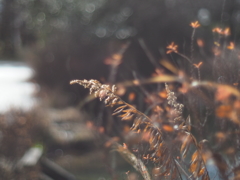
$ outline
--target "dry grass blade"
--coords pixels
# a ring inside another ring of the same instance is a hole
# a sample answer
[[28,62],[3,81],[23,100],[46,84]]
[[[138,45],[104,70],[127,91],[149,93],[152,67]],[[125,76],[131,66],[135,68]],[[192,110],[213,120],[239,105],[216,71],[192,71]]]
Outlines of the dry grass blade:
[[123,115],[122,120],[131,120],[133,118],[134,114],[127,113]]
[[198,173],[198,177],[202,176],[205,172],[206,171],[205,167],[202,167]]
[[185,158],[190,146],[191,141],[192,139],[190,134],[186,132],[185,139],[184,137],[183,142],[181,146],[180,153],[182,154],[183,160]]
[[203,86],[204,87],[209,88],[213,88],[217,89],[219,88],[223,89],[227,92],[229,92],[229,93],[234,95],[239,98],[240,98],[240,93],[237,89],[233,87],[228,85],[220,84],[212,82],[206,81],[194,81],[190,84],[189,88],[194,88]]
[[121,113],[124,109],[125,107],[126,109],[127,105],[122,105],[124,106],[120,106],[113,111],[115,112],[111,115],[115,115]]
[[128,81],[122,82],[117,85],[120,85],[126,87],[130,86],[134,86],[146,84],[158,83],[173,82],[182,82],[182,79],[176,76],[165,75],[161,75],[161,76],[152,77],[150,78],[139,81],[140,80]]
[[196,179],[198,170],[200,167],[200,165],[197,159],[191,163],[190,167],[189,171],[190,169],[190,173],[191,171],[193,175]]
[[170,63],[169,62],[165,60],[161,60],[160,63],[162,65],[169,70],[175,74],[178,74],[179,72],[179,70]]
[[190,115],[189,115],[186,120],[185,125],[186,123],[186,129],[189,133],[191,130],[191,120]]
[[191,161],[193,162],[197,160],[199,154],[198,151],[196,151],[192,154]]
[[131,128],[132,131],[137,131],[138,130],[141,123],[143,121],[141,117],[138,117],[137,119],[136,117]]

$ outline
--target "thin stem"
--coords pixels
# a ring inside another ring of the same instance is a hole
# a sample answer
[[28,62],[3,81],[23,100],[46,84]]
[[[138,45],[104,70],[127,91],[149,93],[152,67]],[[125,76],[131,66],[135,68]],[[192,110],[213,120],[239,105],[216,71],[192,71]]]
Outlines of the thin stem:
[[[113,58],[112,61],[118,61],[116,62],[111,64],[111,67],[108,81],[113,84],[115,81],[118,70],[118,68],[121,63],[122,58],[120,59],[115,59],[112,57]],[[123,44],[119,51],[116,53],[120,56],[124,56],[123,55],[131,43],[129,40],[127,43]]]
[[222,8],[221,19],[221,23],[223,23],[223,18],[225,6],[226,0],[223,0]]
[[[191,58],[190,56],[191,62],[194,62],[193,57],[194,47],[193,43],[194,43],[195,32],[196,30],[197,29],[193,28],[191,39]],[[192,65],[191,68],[191,75],[194,79],[194,69]]]
[[199,67],[197,68],[198,74],[198,80],[200,81],[201,80],[200,71]]
[[147,47],[146,43],[145,42],[141,37],[139,40],[138,38],[138,41],[140,45],[144,51],[150,61],[154,66],[159,67],[159,64],[158,64],[156,59]]
[[196,29],[194,27],[193,29],[191,39],[191,60],[193,63],[193,58],[194,46],[193,46],[195,34]]
[[[184,170],[176,159],[174,159],[174,164],[177,166],[175,167],[179,167],[185,176],[188,177],[188,175],[186,171]],[[179,170],[178,168],[177,169],[179,173],[180,175],[181,174]],[[182,180],[182,179],[181,175],[180,176],[181,180]]]
[[185,59],[192,65],[193,64],[191,60],[192,59],[190,59],[186,56],[178,52],[175,53],[177,54]]

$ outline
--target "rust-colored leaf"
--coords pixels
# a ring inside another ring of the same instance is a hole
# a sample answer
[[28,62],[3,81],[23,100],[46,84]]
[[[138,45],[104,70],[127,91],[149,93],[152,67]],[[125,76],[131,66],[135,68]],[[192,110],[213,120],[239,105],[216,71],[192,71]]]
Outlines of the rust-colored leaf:
[[191,140],[191,136],[188,132],[184,139],[181,147],[180,152],[183,153],[183,152],[187,147],[187,145],[188,147]]
[[206,171],[205,167],[202,167],[199,171],[197,175],[198,175],[198,177],[202,176],[205,172]]
[[191,158],[191,162],[193,162],[197,160],[199,155],[198,151],[196,150],[193,154]]
[[192,172],[194,175],[194,177],[197,177],[197,173],[199,169],[200,165],[199,161],[195,160],[197,161],[192,162],[190,166],[190,170],[189,168],[190,172]]
[[190,145],[189,145],[183,150],[182,155],[183,159],[186,158],[187,153],[190,147]]

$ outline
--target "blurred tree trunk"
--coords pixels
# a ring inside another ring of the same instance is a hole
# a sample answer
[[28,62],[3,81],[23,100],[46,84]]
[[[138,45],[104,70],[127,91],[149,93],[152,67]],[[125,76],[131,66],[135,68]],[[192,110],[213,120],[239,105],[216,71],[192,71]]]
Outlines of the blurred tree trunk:
[[11,58],[15,57],[16,53],[16,43],[19,47],[20,43],[20,33],[18,29],[19,25],[20,24],[16,22],[16,17],[18,16],[18,12],[15,5],[16,1],[15,3],[16,0],[4,0],[1,2],[2,8],[1,15],[0,37],[1,41],[0,48],[1,56],[3,57],[7,57]]

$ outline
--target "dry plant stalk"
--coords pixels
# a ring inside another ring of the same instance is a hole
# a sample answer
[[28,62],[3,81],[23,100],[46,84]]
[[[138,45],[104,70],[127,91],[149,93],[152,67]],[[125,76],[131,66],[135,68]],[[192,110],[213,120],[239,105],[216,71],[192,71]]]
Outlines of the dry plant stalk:
[[[156,167],[156,172],[154,176],[170,179],[182,179],[182,175],[190,179],[197,179],[208,180],[209,176],[202,156],[201,143],[197,143],[197,141],[191,133],[191,127],[190,116],[185,121],[182,117],[183,105],[176,102],[177,98],[173,92],[171,92],[167,84],[166,85],[167,96],[168,104],[173,108],[172,115],[173,119],[168,122],[156,123],[143,113],[139,111],[131,105],[125,102],[115,94],[116,90],[116,85],[111,86],[103,84],[96,80],[74,80],[69,83],[72,84],[79,84],[90,89],[90,94],[93,94],[106,104],[106,106],[115,107],[113,115],[117,115],[123,120],[133,120],[131,130],[140,133],[149,133],[149,153],[145,156],[154,163]],[[138,159],[126,149],[118,145],[116,149],[134,168],[142,174],[145,180],[148,180],[148,175],[146,175],[144,166],[139,163],[137,167]],[[191,161],[189,167],[186,172],[180,164],[186,164],[185,159],[191,146],[194,146],[196,150],[191,156]],[[181,154],[180,160],[176,154]]]
[[149,173],[146,167],[142,161],[142,160],[137,158],[134,154],[130,152],[126,146],[123,146],[117,143],[115,143],[114,146],[115,146],[114,148],[128,163],[132,165],[135,169],[136,170],[140,173],[141,173],[141,174],[144,179],[145,180],[151,180]]

